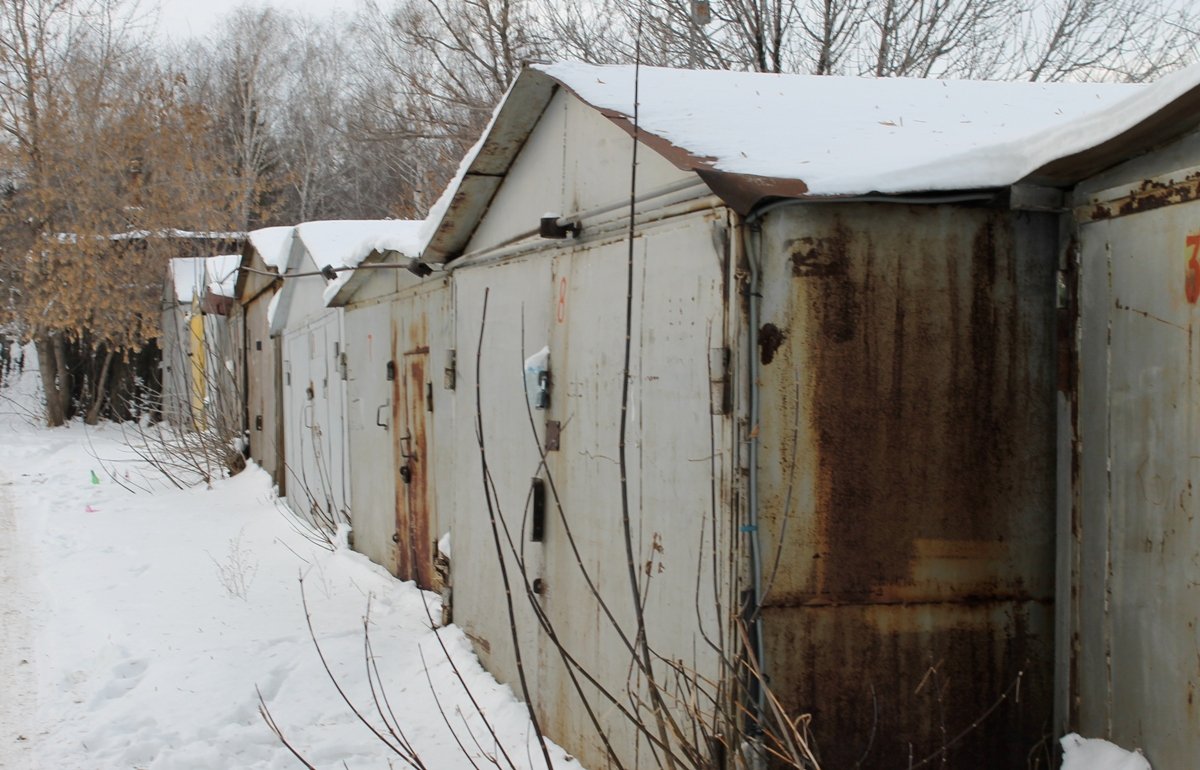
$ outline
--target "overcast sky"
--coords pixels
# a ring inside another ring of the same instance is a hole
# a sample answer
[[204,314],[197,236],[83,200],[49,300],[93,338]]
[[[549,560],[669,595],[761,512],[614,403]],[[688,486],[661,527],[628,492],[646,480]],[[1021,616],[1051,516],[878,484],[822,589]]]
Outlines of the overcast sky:
[[[351,12],[357,5],[359,0],[158,0],[159,14],[159,29],[174,38],[202,37],[213,30],[215,26],[234,9],[243,6],[260,7],[270,5],[283,9],[299,10],[318,16],[324,16],[333,11]],[[148,9],[154,7],[154,0],[146,0],[142,6]]]

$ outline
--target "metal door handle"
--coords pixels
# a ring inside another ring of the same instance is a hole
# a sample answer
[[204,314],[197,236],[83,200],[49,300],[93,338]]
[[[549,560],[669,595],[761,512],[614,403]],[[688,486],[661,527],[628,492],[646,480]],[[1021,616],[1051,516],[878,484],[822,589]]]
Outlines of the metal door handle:
[[390,406],[390,402],[384,402],[386,403],[377,407],[376,420],[376,425],[387,430],[389,429],[389,425],[381,420],[381,413]]

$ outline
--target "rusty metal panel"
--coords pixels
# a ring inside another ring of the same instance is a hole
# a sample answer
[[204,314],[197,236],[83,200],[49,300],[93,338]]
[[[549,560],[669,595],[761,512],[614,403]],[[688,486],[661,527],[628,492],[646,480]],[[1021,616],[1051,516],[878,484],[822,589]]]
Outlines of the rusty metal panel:
[[393,437],[395,457],[395,531],[397,538],[397,574],[403,578],[413,580],[422,588],[432,588],[433,561],[432,548],[433,537],[430,527],[431,460],[426,395],[428,359],[428,346],[413,345],[414,339],[410,336],[407,351],[397,351],[397,377],[394,383],[394,420],[396,427]]
[[273,292],[267,291],[257,296],[245,306],[246,340],[246,398],[251,457],[270,474],[283,493],[284,476],[281,463],[282,451],[281,423],[277,415],[281,408],[279,354],[280,340],[270,338],[267,317],[267,309]]
[[[763,225],[764,294],[758,354],[761,360],[760,488],[767,588],[765,622],[767,667],[779,694],[796,713],[813,713],[813,730],[826,767],[908,767],[967,731],[948,751],[949,767],[1017,767],[1041,739],[1052,714],[1055,487],[1055,417],[1054,300],[1057,222],[1053,216],[957,206],[837,204],[792,207],[773,211]],[[1020,704],[1011,698],[1020,680]]]
[[1081,225],[1080,286],[1077,453],[1081,459],[1070,482],[1079,489],[1072,589],[1076,601],[1071,618],[1074,645],[1070,687],[1076,729],[1142,748],[1154,767],[1191,767],[1200,751],[1200,723],[1195,702],[1200,681],[1200,630],[1196,629],[1200,594],[1200,533],[1194,525],[1200,432],[1196,413],[1200,359],[1196,354],[1196,305],[1200,297],[1200,202],[1182,202]]
[[434,567],[434,543],[447,529],[448,512],[443,515],[439,507],[449,508],[462,475],[448,454],[451,443],[438,437],[448,436],[454,425],[454,408],[445,385],[444,370],[452,349],[449,283],[435,280],[401,293],[390,301],[392,342],[391,354],[395,373],[391,386],[392,422],[392,467],[385,472],[393,477],[394,501],[393,531],[398,575],[425,588],[441,588]]

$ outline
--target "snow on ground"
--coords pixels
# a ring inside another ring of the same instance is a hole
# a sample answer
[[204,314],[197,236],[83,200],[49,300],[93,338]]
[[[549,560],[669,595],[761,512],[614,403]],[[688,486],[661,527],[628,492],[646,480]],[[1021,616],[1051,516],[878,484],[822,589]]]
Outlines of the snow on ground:
[[1063,737],[1060,742],[1064,750],[1064,756],[1061,770],[1152,770],[1149,762],[1140,753],[1127,751],[1112,743],[1101,739],[1085,739],[1074,732]]
[[[267,475],[256,466],[211,488],[174,489],[129,456],[120,427],[41,429],[23,417],[33,373],[28,368],[14,402],[12,389],[0,390],[0,658],[0,767],[79,769],[288,768],[301,766],[269,730],[258,712],[257,687],[286,738],[313,764],[324,769],[405,767],[353,715],[325,674],[306,626],[299,580],[302,575],[316,635],[336,677],[377,730],[384,729],[368,688],[362,619],[370,599],[370,641],[387,696],[404,734],[430,769],[472,767],[456,744],[455,734],[483,766],[495,744],[459,684],[425,614],[438,615],[437,597],[400,582],[352,551],[325,552],[298,534],[271,491]],[[439,634],[517,767],[533,763],[526,712],[507,687],[498,686],[478,665],[463,634],[452,625]],[[555,767],[579,767],[556,748]]]
[[[169,770],[291,768],[301,765],[269,730],[258,711],[257,688],[282,732],[305,758],[321,769],[405,767],[352,714],[323,670],[306,625],[299,580],[302,575],[316,636],[337,679],[377,730],[386,729],[372,704],[364,653],[363,618],[370,600],[370,641],[391,711],[429,770],[473,767],[455,743],[461,740],[481,767],[495,745],[427,624],[440,610],[437,597],[398,581],[357,553],[319,549],[295,531],[285,508],[274,499],[266,474],[255,466],[210,488],[175,489],[130,457],[120,426],[36,428],[36,377],[30,349],[23,378],[0,392],[0,725],[0,768],[7,770]],[[438,633],[517,767],[540,767],[523,706],[481,669],[461,631],[451,625]],[[1072,734],[1063,738],[1064,770],[1151,770],[1143,755]],[[580,767],[556,747],[552,751],[556,768]]]
[[29,737],[32,733],[31,708],[34,704],[35,681],[32,659],[30,619],[27,609],[35,604],[26,578],[28,571],[23,551],[18,545],[20,540],[10,488],[14,482],[0,469],[0,694],[0,725],[5,726],[0,736],[0,767],[16,770],[31,770]]

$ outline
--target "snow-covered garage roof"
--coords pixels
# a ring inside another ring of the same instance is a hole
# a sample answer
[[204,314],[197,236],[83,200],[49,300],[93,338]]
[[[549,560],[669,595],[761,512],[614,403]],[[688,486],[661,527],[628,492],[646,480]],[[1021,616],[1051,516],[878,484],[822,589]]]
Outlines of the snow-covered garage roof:
[[236,297],[235,288],[238,271],[242,258],[240,254],[232,254],[228,255],[219,255],[207,258],[206,263],[206,268],[209,292],[224,297]]
[[205,282],[206,258],[185,258],[172,258],[168,264],[169,271],[174,287],[174,291],[177,302],[184,304],[190,304],[198,293],[202,292]]
[[[330,266],[336,269],[358,267],[372,253],[396,252],[411,257],[419,256],[424,245],[422,234],[423,220],[328,220],[303,223],[297,226],[297,234],[318,269]],[[326,304],[330,303],[342,287],[350,283],[355,273],[351,270],[340,270],[337,278],[326,286],[324,297]]]
[[[843,197],[874,193],[893,194],[997,188],[1012,184],[1065,150],[1044,138],[1090,119],[1120,111],[1120,105],[1148,89],[1139,85],[882,79],[663,69],[650,67],[600,66],[567,62],[533,66],[522,72],[499,107],[479,143],[465,157],[458,174],[428,216],[425,261],[444,261],[458,255],[555,91],[565,88],[627,132],[633,132],[634,78],[638,78],[639,136],[644,143],[680,168],[697,172],[717,195],[743,214],[767,197]],[[1099,141],[1103,119],[1091,135],[1077,137],[1085,143]]]
[[259,254],[265,264],[278,272],[285,270],[287,266],[287,261],[295,231],[295,226],[278,226],[258,229],[250,232],[248,238],[250,244]]
[[[379,256],[391,252],[417,257],[423,245],[421,221],[399,220],[326,220],[301,223],[293,227],[267,229],[283,231],[287,234],[258,231],[251,233],[251,242],[255,243],[256,234],[266,235],[262,248],[276,247],[278,256],[267,263],[284,275],[301,273],[314,268],[320,270],[328,266],[338,270],[337,279],[323,285],[323,303],[328,306],[345,286],[348,292],[359,271],[343,269],[357,267],[373,254]],[[272,334],[280,332],[288,322],[293,297],[296,293],[298,280],[324,282],[323,277],[311,275],[306,278],[294,277],[286,282],[268,306],[268,318]],[[303,248],[299,250],[291,250],[292,232]],[[303,263],[304,254],[311,260],[312,266]],[[260,249],[265,262],[268,256]]]
[[[1049,131],[1112,107],[1144,87],[1126,84],[1013,82],[785,75],[722,71],[695,71],[642,67],[638,78],[640,130],[660,141],[650,145],[676,164],[689,168],[802,183],[789,188],[813,197],[989,188],[1009,184],[1058,151],[1038,140]],[[635,70],[632,66],[602,67],[570,62],[535,67],[619,124],[632,121]]]

